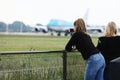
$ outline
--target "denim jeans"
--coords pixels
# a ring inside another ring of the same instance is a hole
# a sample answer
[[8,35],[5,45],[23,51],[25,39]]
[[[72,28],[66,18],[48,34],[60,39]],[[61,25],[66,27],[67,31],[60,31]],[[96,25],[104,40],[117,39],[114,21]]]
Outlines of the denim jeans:
[[103,80],[104,69],[105,67],[105,62],[104,58],[101,53],[99,53],[97,54],[91,55],[88,59],[88,61],[86,67],[85,73],[84,80]]

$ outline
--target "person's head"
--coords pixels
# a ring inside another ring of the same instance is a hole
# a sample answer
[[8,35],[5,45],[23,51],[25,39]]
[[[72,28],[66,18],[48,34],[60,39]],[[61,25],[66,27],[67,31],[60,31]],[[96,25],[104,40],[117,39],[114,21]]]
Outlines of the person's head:
[[104,35],[109,37],[117,35],[117,27],[115,23],[115,22],[112,21],[108,23],[106,27],[105,33],[106,34]]
[[84,20],[82,18],[78,18],[74,23],[74,31],[77,32],[81,32],[86,33],[86,29]]

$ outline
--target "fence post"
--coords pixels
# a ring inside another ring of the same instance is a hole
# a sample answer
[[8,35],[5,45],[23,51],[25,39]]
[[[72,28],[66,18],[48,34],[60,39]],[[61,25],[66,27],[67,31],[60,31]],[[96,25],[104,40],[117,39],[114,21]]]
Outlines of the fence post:
[[64,50],[63,53],[63,80],[67,80],[67,51]]

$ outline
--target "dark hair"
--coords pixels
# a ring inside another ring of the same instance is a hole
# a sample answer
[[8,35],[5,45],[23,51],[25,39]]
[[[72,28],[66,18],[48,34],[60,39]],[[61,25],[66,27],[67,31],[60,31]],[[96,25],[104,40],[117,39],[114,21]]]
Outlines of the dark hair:
[[81,18],[77,19],[74,23],[75,28],[76,26],[76,32],[81,32],[86,33],[86,29],[84,20]]

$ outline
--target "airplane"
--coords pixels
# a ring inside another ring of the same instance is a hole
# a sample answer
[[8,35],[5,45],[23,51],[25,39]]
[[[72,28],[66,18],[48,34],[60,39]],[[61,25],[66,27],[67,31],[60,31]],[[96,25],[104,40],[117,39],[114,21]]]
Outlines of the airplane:
[[92,34],[96,34],[103,33],[105,29],[104,26],[89,26],[91,27],[86,27],[88,33]]
[[[70,34],[70,29],[73,28],[73,22],[69,22],[64,20],[56,19],[51,19],[47,25],[48,29],[48,31],[51,31],[51,34],[52,36],[55,31],[59,37],[63,31],[65,36],[66,36]],[[86,28],[88,33],[95,34],[99,33],[103,33],[104,31],[104,26],[93,26],[89,25],[87,21],[88,19],[89,8],[88,8],[83,18],[84,19],[86,24],[88,25],[86,25],[87,27]]]
[[34,28],[35,26],[34,31],[36,32],[40,32],[47,33],[48,31],[48,30],[47,26],[43,25],[38,23],[38,24],[35,25]]
[[[73,23],[72,22],[68,22],[63,20],[53,19],[51,19],[47,26],[49,31],[51,32],[51,34],[52,36],[55,31],[59,37],[60,36],[62,32],[63,32],[65,36],[69,35],[70,34],[71,36],[71,31],[69,30],[73,28]],[[103,33],[104,31],[104,26],[96,26],[86,25],[87,27],[86,28],[88,33],[93,34]]]
[[72,22],[68,22],[63,20],[57,19],[51,19],[49,23],[47,25],[49,31],[51,31],[51,34],[52,36],[55,31],[59,37],[63,31],[65,34],[64,35],[66,36],[71,32],[69,31],[72,27],[73,29],[73,23]]

